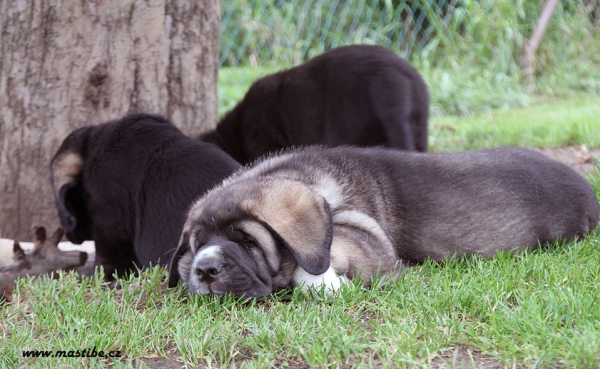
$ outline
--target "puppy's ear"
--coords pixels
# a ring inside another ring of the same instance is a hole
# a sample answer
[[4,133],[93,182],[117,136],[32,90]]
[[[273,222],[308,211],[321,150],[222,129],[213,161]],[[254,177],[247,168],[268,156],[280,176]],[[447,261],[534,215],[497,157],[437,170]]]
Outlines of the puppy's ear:
[[181,277],[179,270],[179,261],[184,254],[189,250],[189,234],[186,232],[184,232],[179,243],[178,247],[175,252],[170,262],[169,268],[168,283],[168,287],[171,288],[176,287]]
[[77,219],[78,207],[83,206],[82,192],[80,183],[84,162],[84,153],[92,127],[85,127],[74,131],[65,139],[57,152],[51,162],[51,182],[57,208],[61,222],[66,232],[71,232],[77,227]]
[[249,212],[255,215],[262,224],[273,233],[274,237],[288,248],[300,266],[309,273],[315,275],[324,273],[330,266],[330,250],[333,234],[331,215],[329,206],[324,198],[304,184],[295,181],[278,179],[268,183],[266,188],[261,188],[262,196],[261,201],[257,202],[249,199],[246,203]]

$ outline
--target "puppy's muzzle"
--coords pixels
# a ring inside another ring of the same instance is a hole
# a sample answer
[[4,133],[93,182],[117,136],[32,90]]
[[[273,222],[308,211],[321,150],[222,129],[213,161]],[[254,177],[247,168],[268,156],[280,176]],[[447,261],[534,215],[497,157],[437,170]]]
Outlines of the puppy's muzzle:
[[224,265],[222,252],[219,246],[213,245],[201,249],[196,255],[191,266],[190,274],[188,284],[193,292],[208,294],[218,293],[220,291],[215,291],[216,286],[221,284],[224,274],[223,267]]
[[202,282],[207,283],[211,283],[218,279],[218,278],[223,266],[221,261],[210,258],[207,260],[205,259],[197,260],[194,266],[194,271],[198,279]]

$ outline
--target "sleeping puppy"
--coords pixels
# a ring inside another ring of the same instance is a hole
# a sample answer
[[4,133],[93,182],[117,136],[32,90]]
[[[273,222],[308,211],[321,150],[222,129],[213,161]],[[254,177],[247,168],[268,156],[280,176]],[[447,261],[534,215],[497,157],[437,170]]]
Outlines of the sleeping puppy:
[[343,147],[330,149],[312,147],[268,158],[238,172],[194,203],[188,215],[179,244],[170,265],[169,286],[173,288],[181,278],[193,293],[222,295],[228,293],[259,298],[289,285],[323,285],[335,290],[344,280],[359,277],[368,285],[376,273],[400,272],[404,263],[419,263],[429,258],[439,262],[454,254],[460,256],[477,254],[490,258],[499,251],[522,249],[561,239],[568,240],[584,236],[597,225],[599,213],[598,202],[588,182],[568,167],[531,150],[516,148],[503,148],[451,154],[424,154],[377,148],[357,148]]
[[262,78],[253,84],[241,102],[220,121],[216,129],[201,136],[203,141],[216,143],[240,163],[248,163],[264,154],[291,147],[318,144],[328,146],[352,145],[357,146],[383,146],[412,151],[427,151],[428,130],[429,98],[426,84],[415,68],[392,52],[380,46],[354,45],[333,49],[297,67]]
[[67,237],[72,243],[79,244],[86,240],[94,240],[96,247],[96,265],[103,265],[107,279],[111,279],[115,271],[120,276],[133,269],[160,263],[164,265],[169,261],[185,220],[186,211],[194,200],[240,167],[238,163],[216,146],[187,137],[165,118],[155,115],[137,114],[104,124],[76,129],[66,137],[51,163],[51,180],[58,213]]

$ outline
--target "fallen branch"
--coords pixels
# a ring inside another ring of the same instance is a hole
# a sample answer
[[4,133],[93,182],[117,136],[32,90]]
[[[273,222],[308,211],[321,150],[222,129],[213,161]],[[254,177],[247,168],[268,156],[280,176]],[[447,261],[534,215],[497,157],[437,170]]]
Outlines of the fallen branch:
[[58,244],[63,235],[63,231],[60,227],[48,239],[46,236],[46,231],[44,227],[36,227],[35,234],[34,251],[27,255],[16,240],[13,247],[13,263],[4,267],[0,267],[0,295],[10,300],[10,293],[15,280],[22,277],[36,276],[50,274],[59,270],[71,270],[86,263],[88,255],[86,252],[74,251],[59,251]]

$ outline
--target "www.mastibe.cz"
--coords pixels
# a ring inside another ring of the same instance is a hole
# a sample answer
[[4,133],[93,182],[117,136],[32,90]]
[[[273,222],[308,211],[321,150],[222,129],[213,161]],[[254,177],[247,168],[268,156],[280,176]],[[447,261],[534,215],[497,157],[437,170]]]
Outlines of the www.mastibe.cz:
[[101,350],[97,351],[95,347],[94,349],[72,350],[35,350],[23,351],[22,354],[23,357],[50,357],[81,358],[93,358],[97,357],[116,358],[122,357],[122,351],[117,350],[113,350],[106,352]]

